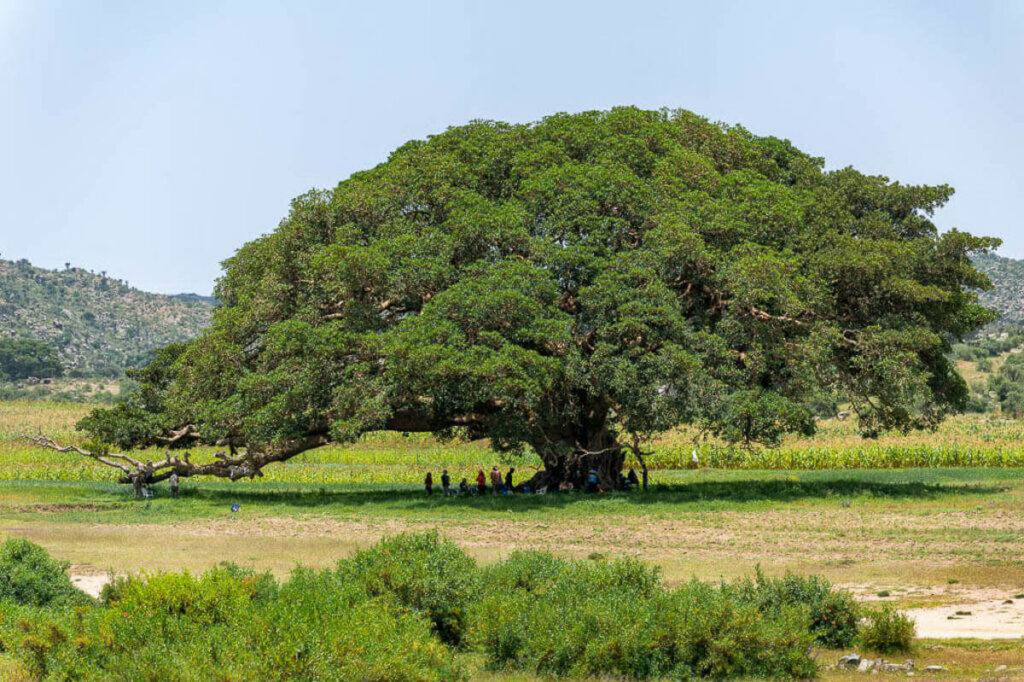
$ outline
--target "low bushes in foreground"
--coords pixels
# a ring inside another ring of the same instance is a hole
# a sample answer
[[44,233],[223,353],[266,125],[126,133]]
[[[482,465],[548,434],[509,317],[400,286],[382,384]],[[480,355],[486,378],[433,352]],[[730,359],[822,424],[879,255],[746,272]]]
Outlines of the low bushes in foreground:
[[75,587],[66,572],[68,564],[56,561],[41,547],[23,539],[12,538],[0,545],[0,602],[9,601],[32,606],[66,606],[83,605],[90,601],[89,597]]
[[[226,564],[197,577],[184,573],[119,579],[96,602],[87,598],[38,599],[33,592],[8,592],[0,601],[0,651],[15,658],[37,680],[328,680],[448,681],[468,677],[459,650],[478,650],[490,668],[525,670],[547,676],[595,676],[633,679],[672,678],[808,678],[817,675],[811,649],[816,642],[832,646],[848,643],[857,631],[857,610],[851,599],[820,579],[787,577],[711,585],[694,580],[674,590],[663,586],[657,569],[635,560],[567,561],[546,553],[522,552],[482,568],[455,545],[433,533],[390,538],[329,570],[296,569],[286,581]],[[868,631],[872,642],[891,641],[896,616],[875,617]],[[10,554],[38,566],[40,556],[34,551]]]
[[398,682],[435,682],[466,679],[452,651],[434,635],[430,622],[386,599],[370,597],[356,586],[339,581],[335,572],[298,569],[281,586],[268,574],[251,574],[233,567],[220,567],[197,577],[186,574],[165,574],[124,582],[105,608],[51,609],[5,604],[0,607],[0,649],[12,652],[37,680],[159,680],[163,682],[274,680],[394,680]]
[[675,679],[747,677],[806,678],[816,675],[816,666],[810,654],[813,641],[805,609],[788,606],[766,615],[753,604],[739,600],[732,588],[712,586],[695,580],[673,591],[663,588],[655,569],[634,560],[602,562],[562,561],[541,553],[519,553],[483,571],[489,594],[477,604],[472,617],[471,639],[494,666],[527,669],[546,676],[619,676],[634,679],[670,677]]
[[864,647],[870,650],[885,653],[905,652],[910,649],[916,632],[916,626],[913,620],[890,605],[886,605],[867,614],[867,623],[861,630],[859,638]]

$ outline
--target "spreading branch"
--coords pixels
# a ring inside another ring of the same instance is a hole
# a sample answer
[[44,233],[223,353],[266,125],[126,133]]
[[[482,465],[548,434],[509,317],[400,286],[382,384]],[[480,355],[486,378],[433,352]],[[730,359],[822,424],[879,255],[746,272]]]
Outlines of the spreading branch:
[[203,463],[193,462],[187,452],[181,459],[166,452],[164,459],[156,462],[148,460],[144,461],[122,453],[93,452],[73,445],[62,445],[45,435],[23,437],[38,447],[64,453],[72,452],[92,459],[122,472],[121,483],[134,483],[138,480],[146,484],[156,483],[167,479],[174,473],[181,477],[208,476],[237,480],[262,476],[262,469],[270,463],[282,462],[311,449],[327,444],[328,440],[326,434],[316,434],[259,447],[250,446],[236,453],[217,452],[214,456],[214,460]]

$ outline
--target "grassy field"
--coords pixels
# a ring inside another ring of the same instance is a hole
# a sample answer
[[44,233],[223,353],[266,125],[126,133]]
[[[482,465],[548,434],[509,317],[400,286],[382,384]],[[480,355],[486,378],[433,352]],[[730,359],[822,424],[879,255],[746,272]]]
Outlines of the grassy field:
[[[357,444],[313,451],[271,470],[261,482],[186,481],[181,499],[171,500],[162,489],[151,502],[135,502],[107,469],[77,457],[33,450],[15,436],[40,430],[67,441],[81,442],[72,425],[86,408],[76,405],[0,402],[0,536],[23,535],[72,563],[76,575],[187,569],[199,571],[225,560],[285,575],[296,563],[325,567],[390,533],[437,528],[483,562],[503,557],[514,549],[547,549],[570,557],[635,556],[658,564],[670,585],[696,576],[707,580],[750,575],[758,564],[773,575],[791,572],[821,574],[868,600],[880,598],[906,608],[957,604],[986,596],[1011,597],[1024,592],[1024,464],[1024,434],[1019,423],[980,417],[951,419],[938,433],[886,437],[873,444],[861,441],[849,423],[825,422],[817,439],[788,440],[780,450],[748,455],[800,464],[792,469],[707,468],[688,470],[672,466],[688,459],[692,441],[686,433],[671,433],[655,442],[653,485],[648,493],[449,498],[424,496],[419,486],[424,470],[447,466],[456,478],[503,461],[483,443],[441,443],[426,437],[375,433]],[[1024,645],[1018,640],[921,640],[914,655],[920,667],[934,662],[968,678],[991,673],[994,667],[1024,662]],[[938,462],[957,454],[959,467],[896,468],[906,452],[927,452]],[[963,467],[965,456],[990,458],[1004,466]],[[716,445],[703,446],[703,463],[715,463]],[[535,462],[525,456],[514,463],[527,476]],[[835,468],[827,468],[820,452],[828,452]]]

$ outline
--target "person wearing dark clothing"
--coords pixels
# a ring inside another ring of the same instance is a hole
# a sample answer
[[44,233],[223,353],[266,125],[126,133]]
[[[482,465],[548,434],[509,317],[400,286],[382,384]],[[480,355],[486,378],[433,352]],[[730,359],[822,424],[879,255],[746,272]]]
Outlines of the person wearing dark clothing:
[[627,475],[627,482],[631,488],[638,486],[640,482],[634,469],[630,468]]
[[441,477],[442,488],[444,496],[449,496],[451,493],[450,485],[451,481],[447,469],[443,469]]
[[467,479],[463,478],[460,482],[459,487],[459,493],[462,495],[470,495],[470,490]]
[[494,494],[497,495],[501,493],[502,485],[502,478],[497,466],[494,466],[490,474],[491,482]]
[[513,476],[515,469],[511,467],[506,474],[504,482],[505,488],[509,493],[513,492],[514,488],[513,481]]
[[486,477],[482,469],[480,469],[477,474],[476,481],[478,492],[478,494],[482,495],[486,493]]
[[587,473],[585,489],[587,493],[593,493],[597,492],[599,481],[599,475],[596,469],[592,468]]
[[433,483],[432,473],[428,472],[425,477],[424,482],[425,491],[428,496],[432,495]]

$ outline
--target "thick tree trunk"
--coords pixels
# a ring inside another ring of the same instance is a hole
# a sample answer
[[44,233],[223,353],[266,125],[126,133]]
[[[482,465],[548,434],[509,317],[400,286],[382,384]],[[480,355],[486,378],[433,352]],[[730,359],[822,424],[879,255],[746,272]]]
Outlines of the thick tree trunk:
[[544,469],[536,474],[529,483],[534,490],[545,487],[552,492],[558,490],[563,483],[571,483],[574,489],[586,489],[590,470],[596,470],[600,488],[604,490],[622,489],[621,476],[625,460],[626,448],[617,441],[616,435],[604,429],[599,429],[582,447],[578,441],[571,445],[565,444],[561,447],[543,446],[535,446],[544,464]]

